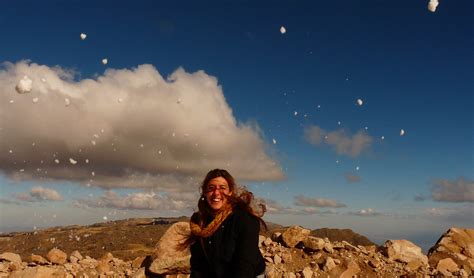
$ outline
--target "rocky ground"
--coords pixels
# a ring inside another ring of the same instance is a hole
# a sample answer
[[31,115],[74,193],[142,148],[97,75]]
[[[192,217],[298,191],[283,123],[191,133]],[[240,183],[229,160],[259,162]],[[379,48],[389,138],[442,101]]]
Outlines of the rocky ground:
[[[454,276],[467,277],[474,274],[474,229],[450,228],[430,250],[428,255],[423,254],[420,247],[406,240],[387,240],[383,246],[353,244],[346,241],[334,241],[326,237],[313,236],[314,232],[297,226],[286,228],[279,228],[260,236],[259,246],[267,265],[267,277],[402,277]],[[189,229],[187,222],[178,222],[173,224],[168,223],[166,232],[151,250],[149,256],[141,255],[131,259],[122,259],[107,251],[96,257],[83,254],[76,250],[65,252],[59,248],[52,248],[43,256],[33,252],[26,256],[11,252],[0,253],[0,277],[171,277],[188,277],[189,269],[189,251],[175,251],[176,244]]]

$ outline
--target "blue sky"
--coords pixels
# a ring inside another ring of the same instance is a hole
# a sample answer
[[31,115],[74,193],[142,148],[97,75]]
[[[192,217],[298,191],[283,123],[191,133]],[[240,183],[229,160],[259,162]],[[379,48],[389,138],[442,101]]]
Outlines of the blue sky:
[[[1,230],[69,224],[84,224],[128,217],[190,214],[197,195],[197,185],[207,169],[215,167],[227,168],[271,207],[265,219],[286,225],[298,224],[311,228],[328,227],[351,228],[380,243],[389,238],[406,238],[426,248],[451,226],[472,227],[474,194],[473,171],[473,2],[468,0],[441,1],[435,13],[427,10],[428,1],[387,1],[369,0],[362,4],[350,1],[225,1],[160,3],[156,1],[10,1],[0,12],[0,51],[1,137],[0,153]],[[16,89],[25,74],[32,82],[32,88],[21,94]],[[148,154],[159,151],[167,158],[157,162]],[[72,104],[57,106],[66,97]],[[88,34],[85,40],[80,40],[79,33]]]

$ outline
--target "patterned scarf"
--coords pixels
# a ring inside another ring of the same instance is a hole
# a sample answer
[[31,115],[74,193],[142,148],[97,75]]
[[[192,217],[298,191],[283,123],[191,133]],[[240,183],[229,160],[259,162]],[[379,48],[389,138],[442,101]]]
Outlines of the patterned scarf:
[[202,228],[197,224],[191,221],[190,222],[190,228],[193,235],[203,238],[206,238],[212,235],[232,212],[233,210],[232,206],[230,204],[226,204],[225,206],[220,209],[218,213],[212,221],[212,222],[208,224],[205,228]]

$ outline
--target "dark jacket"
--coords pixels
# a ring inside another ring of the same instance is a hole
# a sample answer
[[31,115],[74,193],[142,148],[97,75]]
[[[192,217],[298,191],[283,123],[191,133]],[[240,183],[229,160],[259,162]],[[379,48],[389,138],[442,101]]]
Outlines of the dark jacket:
[[[225,277],[254,278],[265,271],[265,263],[258,247],[258,242],[260,226],[259,220],[246,211],[236,208],[234,210],[222,224],[220,228],[211,236],[207,238],[202,238],[202,242],[198,238],[191,246],[191,278],[218,278]],[[193,214],[192,219],[196,221],[197,214]],[[207,219],[207,224],[213,219]],[[204,254],[203,246],[206,250]]]

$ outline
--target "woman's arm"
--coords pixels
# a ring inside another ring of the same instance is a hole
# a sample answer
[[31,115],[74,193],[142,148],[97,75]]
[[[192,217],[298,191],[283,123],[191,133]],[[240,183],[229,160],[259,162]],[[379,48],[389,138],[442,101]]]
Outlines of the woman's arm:
[[208,268],[206,258],[204,253],[203,252],[201,244],[199,239],[196,239],[196,243],[195,241],[191,246],[191,257],[190,261],[191,269],[191,278],[205,278],[206,276],[207,271],[206,271]]
[[260,226],[259,220],[245,212],[242,215],[241,219],[238,219],[239,226],[238,231],[238,235],[236,245],[236,250],[232,259],[232,276],[241,278],[246,277],[250,277],[255,278],[257,266],[260,258],[260,252],[258,248],[258,241]]

